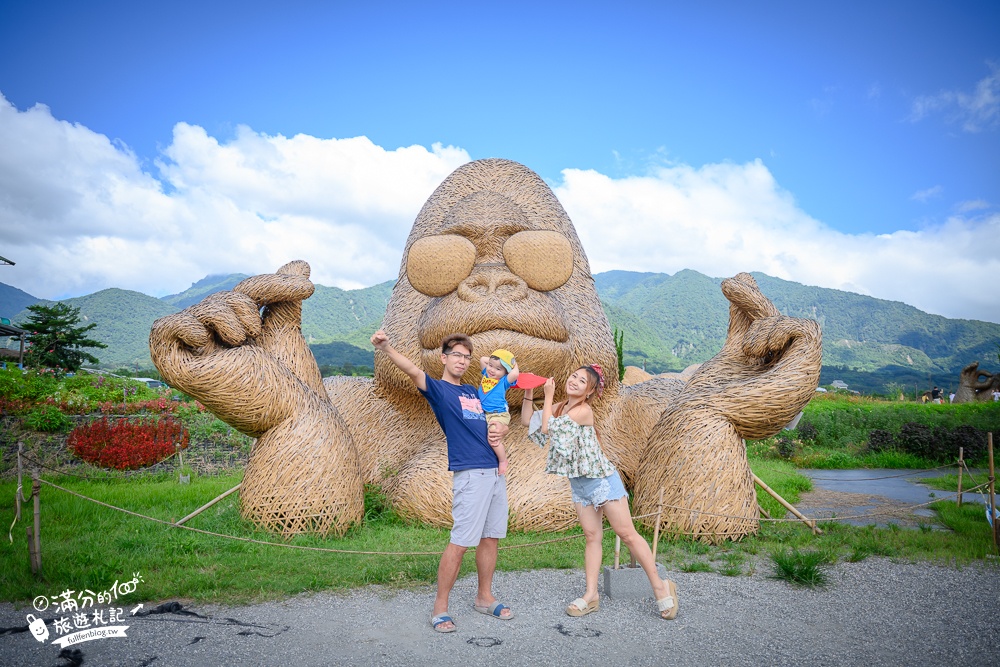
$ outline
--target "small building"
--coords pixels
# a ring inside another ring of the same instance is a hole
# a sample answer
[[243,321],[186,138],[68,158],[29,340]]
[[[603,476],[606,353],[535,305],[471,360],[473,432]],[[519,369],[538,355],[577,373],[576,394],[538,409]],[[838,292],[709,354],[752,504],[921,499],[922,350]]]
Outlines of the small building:
[[830,384],[833,388],[843,390],[848,390],[848,384],[839,379],[834,381]]
[[[8,318],[0,318],[0,338],[4,337],[8,337],[8,343],[2,348],[0,348],[0,357],[17,359],[20,366],[23,366],[24,354],[24,346],[28,331],[12,325]],[[18,351],[8,349],[9,341],[16,338],[20,343]]]

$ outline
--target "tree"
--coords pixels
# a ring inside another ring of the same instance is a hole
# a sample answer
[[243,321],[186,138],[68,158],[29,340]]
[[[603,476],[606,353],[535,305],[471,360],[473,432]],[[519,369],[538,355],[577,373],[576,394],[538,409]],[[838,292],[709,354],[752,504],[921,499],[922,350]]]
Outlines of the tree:
[[620,329],[619,331],[616,326],[613,333],[617,356],[619,381],[623,380],[625,373],[625,367],[623,353],[624,331]]
[[27,307],[32,313],[27,321],[18,325],[29,331],[29,347],[25,355],[27,365],[37,368],[55,368],[76,372],[86,361],[94,364],[99,363],[99,359],[84,351],[84,348],[107,348],[106,344],[86,337],[85,333],[97,327],[96,322],[82,327],[76,327],[80,320],[79,309],[59,302],[51,306],[37,304]]

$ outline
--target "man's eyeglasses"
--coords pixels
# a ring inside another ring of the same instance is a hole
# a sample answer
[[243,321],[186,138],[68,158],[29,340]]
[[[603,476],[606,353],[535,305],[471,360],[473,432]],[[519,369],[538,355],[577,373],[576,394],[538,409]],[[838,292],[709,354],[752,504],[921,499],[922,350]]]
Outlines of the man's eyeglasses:
[[472,355],[462,353],[453,351],[453,352],[446,353],[446,356],[451,356],[457,359],[463,359],[467,361],[472,361]]

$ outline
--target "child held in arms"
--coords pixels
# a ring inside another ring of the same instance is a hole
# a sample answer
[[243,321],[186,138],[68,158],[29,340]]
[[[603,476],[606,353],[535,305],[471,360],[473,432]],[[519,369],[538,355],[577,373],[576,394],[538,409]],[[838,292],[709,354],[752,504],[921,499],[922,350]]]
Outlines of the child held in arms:
[[[497,349],[489,356],[483,356],[479,359],[482,370],[482,378],[478,393],[486,418],[489,430],[494,430],[494,423],[510,424],[510,414],[506,399],[506,391],[517,382],[519,371],[516,360],[511,352],[504,349]],[[503,475],[507,472],[508,463],[503,442],[499,441],[494,446],[499,461],[498,474]]]

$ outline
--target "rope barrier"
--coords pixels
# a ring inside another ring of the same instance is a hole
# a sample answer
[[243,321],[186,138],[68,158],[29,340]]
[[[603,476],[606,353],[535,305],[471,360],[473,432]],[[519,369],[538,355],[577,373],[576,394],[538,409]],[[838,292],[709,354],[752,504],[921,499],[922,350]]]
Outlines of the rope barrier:
[[271,542],[250,538],[228,535],[191,527],[186,525],[179,525],[166,520],[160,519],[122,508],[97,500],[42,479],[42,483],[69,494],[105,507],[170,527],[207,535],[251,543],[312,551],[360,555],[380,555],[399,556],[422,555],[441,555],[441,551],[427,552],[388,552],[349,550]]
[[[42,479],[41,482],[59,490],[99,505],[174,528],[178,528],[212,536],[258,544],[314,551],[356,555],[399,556],[420,556],[429,555],[440,556],[442,551],[406,552],[393,552],[350,550],[271,542],[237,536],[228,535],[177,524],[122,508],[97,500]],[[573,540],[585,536],[580,534],[515,545],[506,545],[498,547],[499,550],[507,550],[537,546]],[[640,515],[633,518],[642,518],[656,514],[652,513],[648,515]],[[605,532],[612,528],[606,527]]]
[[[69,494],[105,507],[140,518],[171,527],[220,538],[270,546],[276,546],[301,550],[350,555],[393,556],[440,556],[441,551],[424,551],[402,552],[356,550],[340,549],[272,542],[251,538],[229,535],[182,525],[115,506],[84,495],[40,478],[42,483]],[[509,550],[539,546],[575,540],[585,536],[580,534],[521,544],[499,546],[497,550]],[[895,511],[848,516],[812,519],[818,521],[839,521],[895,514]],[[679,531],[666,529],[673,536],[709,536],[723,533],[698,531]],[[711,516],[735,519],[747,518],[688,509],[670,505],[662,506]],[[797,522],[800,520],[787,518],[771,519],[758,518],[757,521],[784,522]],[[653,512],[645,514],[632,516],[633,520],[655,516],[659,512]],[[923,504],[901,509],[913,509],[938,502],[948,498],[941,498]],[[980,485],[967,490],[971,492],[985,485]],[[604,532],[611,530],[611,526],[604,528]]]

